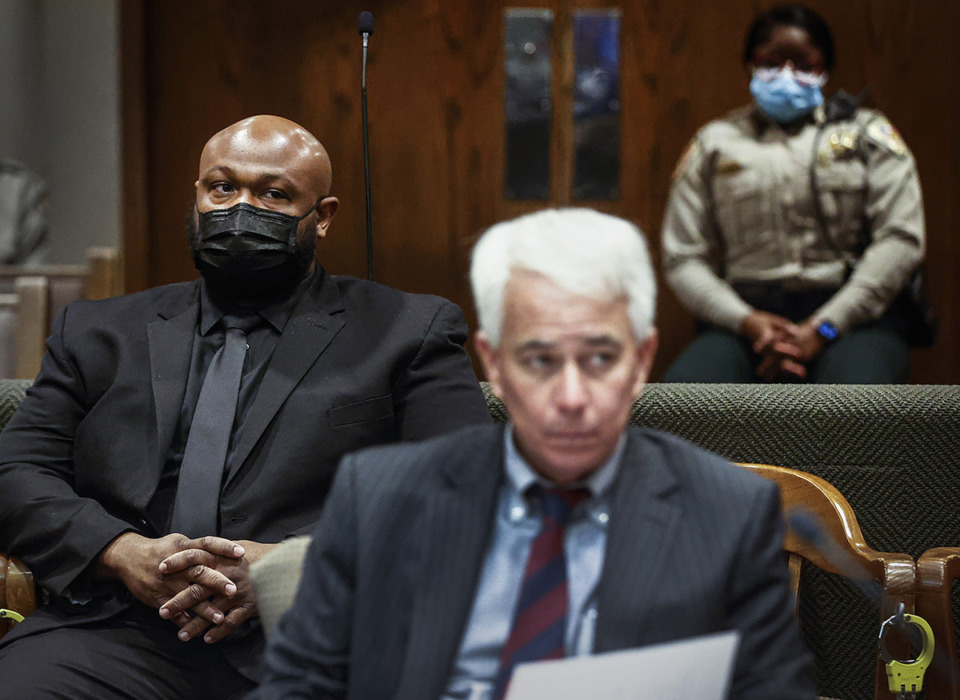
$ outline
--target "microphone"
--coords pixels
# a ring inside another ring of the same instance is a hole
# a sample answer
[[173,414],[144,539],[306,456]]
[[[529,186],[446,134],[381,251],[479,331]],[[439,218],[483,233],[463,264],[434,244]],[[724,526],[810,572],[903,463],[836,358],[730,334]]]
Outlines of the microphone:
[[362,11],[358,18],[358,32],[362,38],[361,106],[364,162],[366,213],[367,261],[367,275],[369,280],[373,280],[373,252],[371,188],[370,179],[368,118],[366,81],[366,73],[368,41],[374,30],[374,19],[372,13],[368,11]]
[[361,35],[365,35],[369,36],[373,34],[374,30],[374,19],[372,13],[368,11],[363,11],[359,13],[358,22],[358,31]]

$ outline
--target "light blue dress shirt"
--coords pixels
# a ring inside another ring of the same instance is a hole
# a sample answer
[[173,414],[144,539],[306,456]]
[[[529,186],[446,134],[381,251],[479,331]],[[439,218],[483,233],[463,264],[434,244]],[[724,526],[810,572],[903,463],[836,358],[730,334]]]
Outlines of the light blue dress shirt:
[[[554,486],[537,475],[519,453],[514,443],[512,425],[505,429],[505,477],[499,491],[494,530],[481,572],[481,576],[471,613],[449,682],[442,700],[488,700],[492,693],[502,647],[510,632],[514,609],[521,589],[526,563],[532,543],[541,530],[542,516],[537,507],[529,504],[522,494],[537,480],[549,488]],[[570,656],[586,655],[592,653],[597,612],[597,589],[603,566],[609,520],[610,488],[619,470],[625,439],[623,435],[614,452],[605,464],[580,485],[588,489],[591,496],[578,505],[565,531],[565,550],[569,593],[566,645]]]

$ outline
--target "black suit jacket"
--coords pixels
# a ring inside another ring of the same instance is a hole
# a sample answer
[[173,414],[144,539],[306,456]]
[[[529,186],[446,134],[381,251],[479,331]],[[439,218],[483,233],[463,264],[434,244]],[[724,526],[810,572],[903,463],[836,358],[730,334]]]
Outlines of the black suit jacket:
[[[265,655],[258,698],[293,697],[417,700],[438,699],[446,685],[467,623],[490,535],[503,468],[502,429],[470,428],[429,442],[370,450],[345,457],[308,555],[294,607],[279,621]],[[629,648],[732,629],[742,633],[731,698],[758,700],[814,698],[811,661],[800,640],[789,587],[778,494],[775,485],[671,436],[630,428],[622,468],[614,487],[606,556],[599,589],[595,652]]]
[[[158,534],[147,520],[146,508],[156,489],[167,450],[179,419],[199,311],[199,282],[170,285],[109,300],[71,304],[58,318],[36,381],[0,438],[0,548],[23,559],[52,595],[95,599],[65,614],[56,609],[21,627],[21,634],[59,624],[77,624],[113,614],[130,602],[120,586],[108,596],[90,586],[85,572],[106,544],[125,530],[137,530],[150,537]],[[465,350],[466,324],[458,307],[439,297],[407,294],[370,282],[321,272],[299,301],[281,335],[246,420],[245,438],[226,474],[220,502],[221,536],[272,543],[314,529],[338,461],[346,452],[374,444],[428,437],[469,424],[491,420]]]

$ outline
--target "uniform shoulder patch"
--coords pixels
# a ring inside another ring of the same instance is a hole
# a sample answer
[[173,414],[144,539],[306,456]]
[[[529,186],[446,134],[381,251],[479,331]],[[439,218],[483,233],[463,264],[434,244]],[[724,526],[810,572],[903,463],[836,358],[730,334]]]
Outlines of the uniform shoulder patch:
[[903,156],[907,154],[908,150],[906,144],[901,136],[894,126],[884,117],[878,116],[869,123],[866,130],[867,137],[875,143],[899,156]]

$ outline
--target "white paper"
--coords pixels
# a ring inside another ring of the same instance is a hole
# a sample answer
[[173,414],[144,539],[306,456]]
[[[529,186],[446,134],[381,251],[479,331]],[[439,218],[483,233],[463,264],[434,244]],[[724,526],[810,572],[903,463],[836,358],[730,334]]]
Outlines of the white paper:
[[648,700],[724,700],[727,694],[739,637],[736,631],[635,649],[549,661],[521,664],[515,669],[506,700]]

